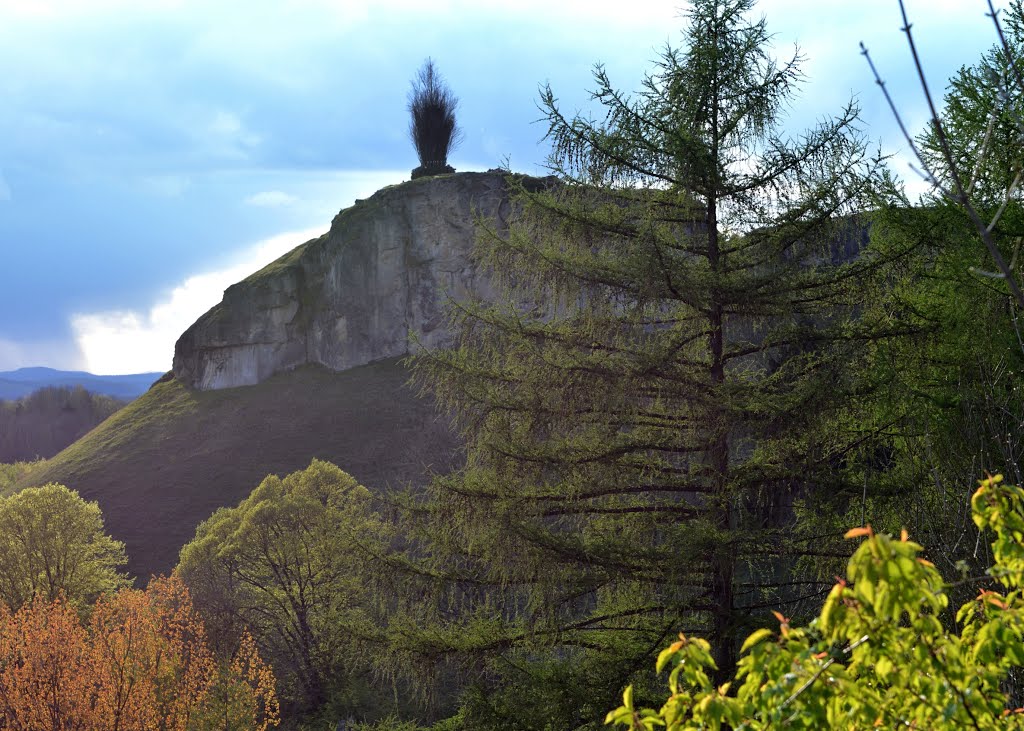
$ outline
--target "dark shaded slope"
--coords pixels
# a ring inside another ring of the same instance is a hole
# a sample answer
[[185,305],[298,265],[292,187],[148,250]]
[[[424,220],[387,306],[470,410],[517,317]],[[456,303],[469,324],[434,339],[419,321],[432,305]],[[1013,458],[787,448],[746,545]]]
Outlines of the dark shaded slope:
[[86,499],[99,501],[110,533],[127,544],[130,572],[144,579],[153,573],[167,572],[176,564],[179,548],[194,535],[196,526],[220,506],[236,505],[269,473],[284,474],[305,467],[314,457],[332,461],[371,489],[425,481],[426,470],[447,471],[457,458],[457,440],[429,401],[417,398],[406,382],[409,372],[394,359],[336,373],[312,366],[277,375],[256,386],[204,392],[193,391],[174,380],[162,382],[19,482],[20,487],[56,481],[76,490]]

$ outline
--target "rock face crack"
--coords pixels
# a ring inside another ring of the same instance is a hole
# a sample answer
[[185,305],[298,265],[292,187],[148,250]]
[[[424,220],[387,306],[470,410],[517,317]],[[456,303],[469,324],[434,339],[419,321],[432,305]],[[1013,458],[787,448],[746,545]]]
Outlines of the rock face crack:
[[336,215],[328,233],[304,244],[227,290],[222,301],[199,319],[177,340],[173,369],[175,377],[196,389],[207,390],[257,384],[272,375],[308,363],[316,363],[338,371],[405,354],[415,347],[444,347],[453,341],[443,319],[445,297],[487,296],[490,289],[472,263],[477,217],[492,220],[503,229],[512,209],[503,170],[423,178],[384,189]]

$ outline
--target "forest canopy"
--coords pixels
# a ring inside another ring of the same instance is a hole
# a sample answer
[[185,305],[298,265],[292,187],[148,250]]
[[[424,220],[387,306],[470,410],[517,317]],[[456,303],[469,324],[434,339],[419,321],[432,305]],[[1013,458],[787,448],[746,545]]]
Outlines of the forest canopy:
[[[801,54],[775,56],[769,26],[751,0],[695,0],[684,13],[682,40],[659,53],[637,92],[621,91],[600,64],[593,68],[595,115],[568,112],[546,84],[539,100],[551,146],[549,179],[506,176],[511,202],[502,221],[478,220],[474,262],[490,289],[449,303],[450,348],[420,348],[408,361],[414,380],[461,432],[466,463],[417,489],[369,485],[319,458],[292,474],[266,476],[241,503],[216,510],[182,549],[174,575],[131,589],[122,544],[105,533],[99,507],[58,484],[0,497],[0,716],[12,727],[39,727],[45,714],[96,729],[122,713],[143,728],[159,717],[167,728],[342,728],[459,731],[627,728],[1013,728],[1021,725],[1024,604],[1024,436],[1024,343],[1017,286],[1024,210],[1020,207],[1024,6],[1015,1],[1003,16],[996,47],[953,78],[934,120],[913,140],[934,188],[913,202],[865,137],[855,100],[796,135],[784,125],[802,78]],[[423,164],[440,173],[457,134],[454,99],[429,60],[414,83],[412,135]],[[63,410],[81,394],[53,392],[36,400]],[[0,469],[0,487],[25,471],[16,465]],[[32,409],[0,406],[2,420]]]

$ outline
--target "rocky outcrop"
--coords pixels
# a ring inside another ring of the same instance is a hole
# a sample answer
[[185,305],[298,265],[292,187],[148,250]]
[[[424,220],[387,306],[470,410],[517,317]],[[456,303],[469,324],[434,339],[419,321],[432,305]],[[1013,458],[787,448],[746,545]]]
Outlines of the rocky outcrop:
[[259,383],[275,373],[306,364],[317,364],[338,371],[386,358],[409,354],[417,342],[426,347],[442,346],[451,341],[444,319],[444,303],[447,295],[457,299],[474,290],[486,295],[485,286],[470,259],[479,216],[504,226],[511,209],[504,171],[425,178],[389,187],[337,214],[328,233],[304,244],[224,292],[223,301],[200,318],[177,340],[172,370],[177,379],[201,391]]

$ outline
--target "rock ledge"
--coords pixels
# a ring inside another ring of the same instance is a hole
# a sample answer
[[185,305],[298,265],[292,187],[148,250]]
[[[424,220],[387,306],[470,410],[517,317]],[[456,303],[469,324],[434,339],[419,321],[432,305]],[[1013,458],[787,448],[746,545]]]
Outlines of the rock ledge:
[[442,312],[446,294],[458,299],[473,291],[483,294],[487,284],[480,281],[471,259],[477,217],[489,218],[504,227],[511,209],[504,170],[423,178],[386,188],[342,211],[334,218],[329,232],[302,245],[225,291],[222,302],[206,313],[181,335],[175,346],[173,373],[177,379],[201,391],[257,384],[275,373],[313,362],[337,371],[413,352],[412,332],[424,347],[444,346],[452,340]]

